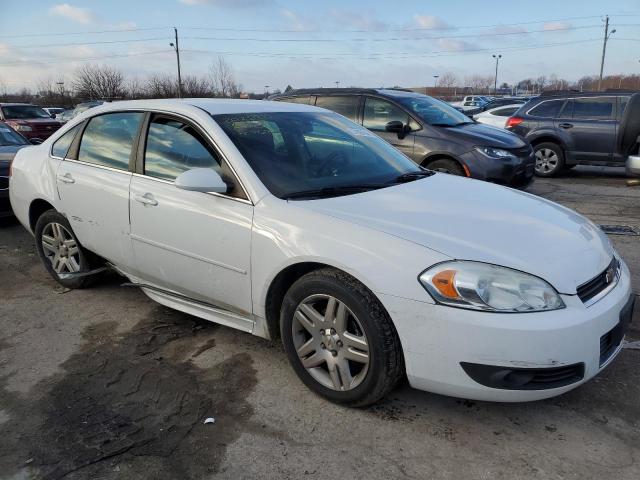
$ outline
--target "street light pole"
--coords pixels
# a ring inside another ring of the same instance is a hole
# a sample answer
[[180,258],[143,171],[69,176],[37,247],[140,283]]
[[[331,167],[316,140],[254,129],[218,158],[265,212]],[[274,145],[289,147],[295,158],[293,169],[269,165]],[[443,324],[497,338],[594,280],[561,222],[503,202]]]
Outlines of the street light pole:
[[605,18],[605,22],[604,37],[602,54],[601,61],[600,72],[598,86],[598,91],[601,91],[602,85],[603,76],[603,72],[606,50],[607,43],[612,34],[616,32],[614,28],[609,34],[608,30],[609,26],[609,18],[608,14]]
[[335,81],[334,83],[336,84],[336,88],[339,88],[340,81]]
[[182,98],[182,93],[181,70],[180,61],[179,48],[179,44],[177,28],[174,26],[175,43],[169,43],[174,49],[176,53],[177,63],[178,85],[178,98]]
[[497,85],[498,67],[499,61],[502,56],[501,54],[497,55],[493,54],[495,55],[491,55],[496,59],[495,73],[494,84],[494,94],[497,94]]
[[439,75],[435,75],[433,76],[434,78],[434,90],[437,86],[437,82],[439,77]]

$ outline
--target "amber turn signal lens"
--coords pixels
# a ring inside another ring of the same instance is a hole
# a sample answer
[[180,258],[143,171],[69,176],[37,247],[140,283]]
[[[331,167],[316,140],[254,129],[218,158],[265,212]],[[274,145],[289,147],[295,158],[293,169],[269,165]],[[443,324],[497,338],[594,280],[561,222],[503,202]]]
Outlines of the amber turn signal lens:
[[455,270],[444,270],[439,272],[432,277],[432,283],[442,295],[446,297],[452,299],[456,299],[460,297],[455,287],[455,283],[454,283],[456,272]]

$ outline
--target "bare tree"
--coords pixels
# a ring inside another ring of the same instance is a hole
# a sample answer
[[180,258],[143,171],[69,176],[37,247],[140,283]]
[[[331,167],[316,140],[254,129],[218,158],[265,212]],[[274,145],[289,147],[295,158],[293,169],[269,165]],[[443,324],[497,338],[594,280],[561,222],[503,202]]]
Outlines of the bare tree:
[[138,77],[134,77],[127,80],[125,84],[126,97],[130,99],[139,99],[145,97],[145,91]]
[[457,87],[458,79],[455,73],[451,72],[446,72],[439,76],[438,83],[438,87],[449,88]]
[[200,98],[205,97],[213,96],[212,86],[210,81],[206,78],[194,76],[184,76],[182,79],[182,88],[184,97]]
[[73,86],[77,94],[80,98],[111,100],[125,97],[124,76],[120,71],[112,67],[88,64],[79,67],[76,71],[73,82]]
[[215,96],[228,97],[237,97],[239,93],[239,87],[235,80],[234,74],[231,67],[222,56],[219,56],[217,60],[211,65],[211,80]]
[[172,98],[177,96],[178,89],[177,86],[177,80],[170,76],[165,74],[163,75],[153,75],[147,79],[145,87],[145,96],[152,98]]
[[473,75],[465,78],[465,82],[466,86],[471,87],[474,93],[480,93],[484,91],[488,92],[494,83],[494,77],[490,76],[477,75]]

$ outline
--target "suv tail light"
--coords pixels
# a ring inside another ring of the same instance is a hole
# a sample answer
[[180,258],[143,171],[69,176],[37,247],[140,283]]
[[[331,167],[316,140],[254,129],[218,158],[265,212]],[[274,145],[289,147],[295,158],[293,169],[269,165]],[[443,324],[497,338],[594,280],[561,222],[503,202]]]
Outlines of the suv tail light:
[[512,128],[520,124],[525,120],[519,117],[509,117],[507,120],[505,128]]

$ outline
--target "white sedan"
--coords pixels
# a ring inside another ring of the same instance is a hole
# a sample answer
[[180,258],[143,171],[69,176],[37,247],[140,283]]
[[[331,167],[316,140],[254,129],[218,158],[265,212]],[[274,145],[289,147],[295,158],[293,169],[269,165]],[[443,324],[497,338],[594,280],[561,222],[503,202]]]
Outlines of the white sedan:
[[477,114],[473,116],[474,121],[481,123],[501,128],[505,128],[507,119],[515,113],[518,109],[522,107],[522,104],[511,104],[497,107]]
[[289,103],[197,99],[115,102],[92,109],[77,117],[41,145],[20,150],[13,163],[9,194],[17,218],[32,232],[45,267],[57,282],[72,289],[87,286],[103,267],[117,270],[160,304],[266,338],[281,337],[294,371],[309,388],[332,401],[355,406],[369,405],[387,394],[405,374],[413,387],[452,396],[495,401],[525,401],[555,396],[578,386],[600,372],[617,354],[633,307],[628,268],[596,224],[568,209],[529,194],[478,181],[424,170],[380,138],[339,115],[315,107]]

